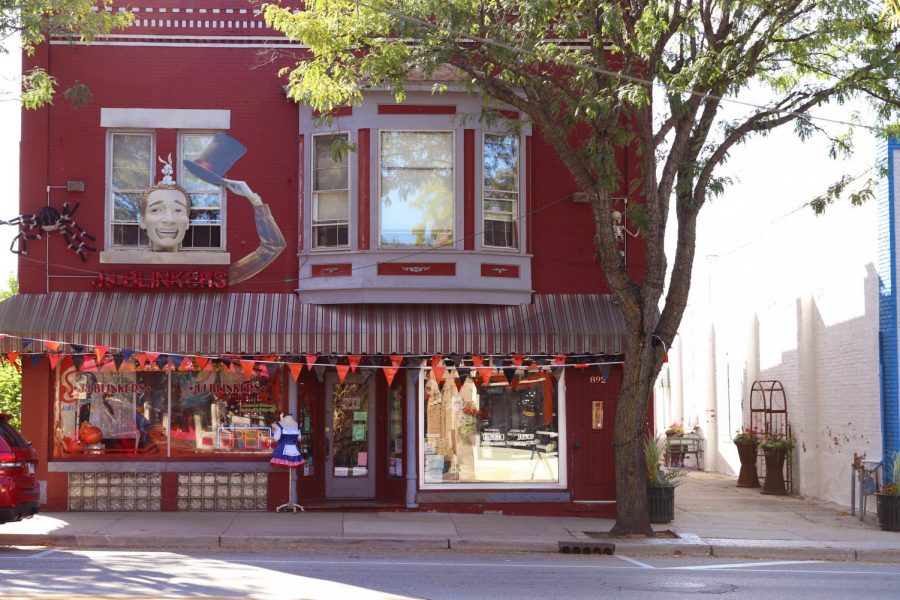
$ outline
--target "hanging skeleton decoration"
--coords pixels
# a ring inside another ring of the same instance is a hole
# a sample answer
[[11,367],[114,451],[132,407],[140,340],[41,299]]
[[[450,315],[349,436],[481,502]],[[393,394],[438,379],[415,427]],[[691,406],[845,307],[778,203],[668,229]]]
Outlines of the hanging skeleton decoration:
[[[94,247],[88,245],[87,240],[96,241],[95,237],[85,231],[74,221],[73,217],[79,206],[77,203],[73,209],[67,201],[63,206],[62,212],[50,206],[43,207],[37,213],[21,215],[10,220],[0,220],[0,225],[17,225],[20,229],[18,235],[14,238],[10,247],[10,251],[17,254],[27,255],[27,240],[40,239],[44,233],[59,232],[65,240],[68,248],[75,251],[84,263],[86,260],[86,253],[97,251]],[[15,249],[18,242],[19,250]]]

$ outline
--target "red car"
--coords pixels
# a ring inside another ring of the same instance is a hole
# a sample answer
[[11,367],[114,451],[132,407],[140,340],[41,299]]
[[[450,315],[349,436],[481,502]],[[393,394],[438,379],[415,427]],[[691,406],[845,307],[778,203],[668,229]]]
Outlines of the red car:
[[0,414],[0,524],[32,516],[39,512],[39,487],[35,477],[35,472],[38,460],[37,451],[9,424],[10,414]]

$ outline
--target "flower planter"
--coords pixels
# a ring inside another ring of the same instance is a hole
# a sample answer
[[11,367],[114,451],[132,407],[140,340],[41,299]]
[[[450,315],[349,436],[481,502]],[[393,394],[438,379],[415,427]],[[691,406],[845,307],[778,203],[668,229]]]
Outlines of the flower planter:
[[887,494],[876,494],[877,512],[879,525],[883,530],[894,531],[900,531],[900,496]]
[[735,442],[739,455],[741,466],[736,487],[759,488],[760,484],[757,471],[757,464],[758,442],[752,441],[746,442]]
[[665,487],[655,486],[647,486],[648,511],[651,523],[668,523],[674,519],[674,494],[675,488],[672,486]]
[[765,478],[762,491],[763,494],[780,495],[786,495],[787,493],[784,476],[784,467],[787,451],[783,449],[765,449],[764,453],[766,469]]

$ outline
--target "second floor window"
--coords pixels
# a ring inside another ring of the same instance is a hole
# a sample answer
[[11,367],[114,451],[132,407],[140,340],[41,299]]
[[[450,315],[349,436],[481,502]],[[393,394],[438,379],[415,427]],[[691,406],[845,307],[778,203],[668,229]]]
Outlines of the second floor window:
[[[150,250],[151,246],[146,230],[141,228],[141,201],[145,191],[161,179],[160,170],[163,165],[158,161],[154,134],[150,132],[125,132],[115,131],[110,133],[110,166],[108,187],[110,191],[111,227],[111,247]],[[215,135],[211,133],[184,133],[179,135],[177,158],[173,156],[173,166],[178,172],[178,183],[188,192],[191,203],[189,222],[179,246],[183,249],[218,250],[222,248],[223,189],[197,178],[184,169],[179,169],[183,159],[197,158]]]
[[486,133],[484,137],[483,170],[484,174],[483,187],[483,211],[484,215],[483,238],[483,246],[514,249],[518,247],[517,233],[518,227],[519,181],[519,159],[518,136]]
[[328,248],[349,247],[349,173],[347,161],[348,154],[345,147],[349,139],[348,134],[340,134],[317,135],[313,137],[313,169],[312,236],[314,248]]
[[449,131],[382,131],[380,139],[380,224],[379,239],[382,247],[438,247],[452,244],[454,237],[454,133]]

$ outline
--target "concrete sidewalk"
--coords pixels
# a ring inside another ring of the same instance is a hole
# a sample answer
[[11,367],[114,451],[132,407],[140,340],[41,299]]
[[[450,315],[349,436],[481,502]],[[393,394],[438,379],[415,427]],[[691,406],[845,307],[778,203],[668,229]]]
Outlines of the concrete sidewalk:
[[669,531],[671,535],[654,539],[603,539],[613,524],[613,520],[584,517],[541,517],[423,512],[322,512],[288,513],[224,512],[140,513],[44,513],[23,522],[0,525],[0,545],[42,545],[101,548],[185,548],[231,550],[345,549],[498,551],[560,552],[560,541],[585,549],[593,542],[614,543],[616,555],[674,555],[746,557],[752,558],[900,562],[900,533],[879,531],[874,519],[874,497],[867,520],[861,521],[838,506],[792,497],[763,496],[758,490],[735,488],[735,479],[715,474],[693,472],[676,492],[676,519],[671,523],[654,527],[659,531]]

